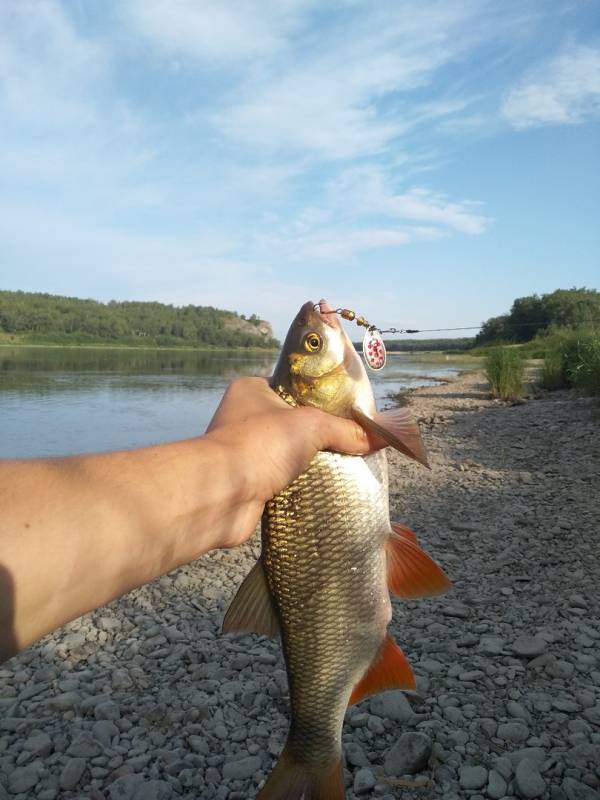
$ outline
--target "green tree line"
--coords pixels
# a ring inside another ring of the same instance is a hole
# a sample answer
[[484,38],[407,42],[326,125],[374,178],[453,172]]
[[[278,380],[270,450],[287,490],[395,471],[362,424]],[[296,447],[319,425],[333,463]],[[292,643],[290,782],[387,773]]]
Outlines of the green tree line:
[[100,342],[131,345],[247,347],[271,348],[279,346],[277,340],[272,337],[270,325],[262,321],[253,313],[247,321],[243,315],[209,306],[188,305],[181,307],[154,302],[127,301],[102,303],[98,301],[40,293],[0,290],[0,332],[10,339],[78,344]]
[[600,293],[593,289],[581,288],[557,289],[552,293],[540,295],[536,294],[515,299],[509,313],[488,319],[475,339],[474,346],[478,346],[499,341],[522,343],[527,342],[556,328],[575,328],[585,324],[600,325]]

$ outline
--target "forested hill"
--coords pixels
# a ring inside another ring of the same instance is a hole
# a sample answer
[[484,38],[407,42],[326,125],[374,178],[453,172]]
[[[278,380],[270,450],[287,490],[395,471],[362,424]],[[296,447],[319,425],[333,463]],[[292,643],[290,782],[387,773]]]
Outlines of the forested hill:
[[208,346],[273,348],[279,345],[273,337],[271,325],[254,314],[247,319],[242,315],[208,306],[189,306],[177,307],[156,302],[114,301],[104,303],[89,299],[82,299],[39,293],[0,291],[0,341],[72,344],[91,344],[98,343],[130,345],[203,347]]

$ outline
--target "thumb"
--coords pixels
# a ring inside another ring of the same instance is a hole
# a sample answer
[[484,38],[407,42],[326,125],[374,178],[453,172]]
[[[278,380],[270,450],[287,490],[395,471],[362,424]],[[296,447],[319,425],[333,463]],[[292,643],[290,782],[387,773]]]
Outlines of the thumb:
[[322,412],[323,419],[320,426],[322,444],[319,449],[327,449],[342,453],[354,455],[365,455],[388,445],[382,438],[368,433],[355,421],[339,417]]

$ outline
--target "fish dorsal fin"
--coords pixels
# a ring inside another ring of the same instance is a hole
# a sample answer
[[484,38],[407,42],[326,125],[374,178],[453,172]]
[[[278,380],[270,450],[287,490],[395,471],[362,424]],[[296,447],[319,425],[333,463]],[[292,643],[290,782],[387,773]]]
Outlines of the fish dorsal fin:
[[222,633],[239,632],[253,632],[273,637],[279,636],[279,625],[261,559],[259,559],[253,567],[240,586],[226,613],[222,627]]
[[349,705],[360,702],[368,696],[390,689],[414,690],[416,686],[415,678],[411,667],[406,657],[388,632],[382,643],[376,657],[363,677],[354,688],[349,701]]
[[429,466],[425,449],[420,433],[418,425],[410,410],[406,408],[396,408],[377,413],[372,418],[368,416],[358,407],[352,407],[352,416],[364,429],[377,435],[383,439],[390,445],[409,457],[416,460],[428,468]]
[[394,532],[390,534],[386,546],[388,587],[396,596],[407,599],[437,595],[447,591],[451,586],[449,579],[439,565],[417,545],[415,534],[409,529],[392,522]]
[[416,534],[411,529],[404,525],[400,523],[392,521],[390,524],[393,531],[400,537],[409,541],[418,546],[418,540]]

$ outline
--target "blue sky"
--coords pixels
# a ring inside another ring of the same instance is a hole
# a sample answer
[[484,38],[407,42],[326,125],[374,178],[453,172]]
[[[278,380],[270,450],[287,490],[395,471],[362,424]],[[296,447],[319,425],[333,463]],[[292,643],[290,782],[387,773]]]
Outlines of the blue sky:
[[302,301],[326,296],[333,304],[351,306],[379,325],[429,328],[477,323],[507,310],[515,297],[575,286],[600,287],[600,12],[596,0],[539,2],[356,0],[133,0],[97,3],[85,0],[0,0],[0,287],[108,299],[149,299],[178,304],[210,304],[270,318],[280,336]]

